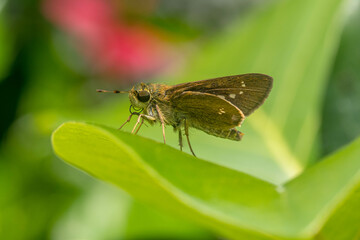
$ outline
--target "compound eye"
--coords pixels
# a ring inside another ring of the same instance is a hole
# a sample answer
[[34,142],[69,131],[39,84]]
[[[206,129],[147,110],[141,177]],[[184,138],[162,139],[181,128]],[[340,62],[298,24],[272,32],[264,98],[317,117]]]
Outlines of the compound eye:
[[137,97],[140,102],[145,102],[149,101],[150,97],[150,93],[147,91],[138,91]]

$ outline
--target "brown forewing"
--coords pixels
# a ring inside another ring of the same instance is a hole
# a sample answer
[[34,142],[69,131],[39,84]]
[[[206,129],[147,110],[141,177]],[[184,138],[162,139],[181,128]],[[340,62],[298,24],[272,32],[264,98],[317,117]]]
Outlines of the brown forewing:
[[248,74],[229,76],[199,81],[180,84],[171,87],[166,91],[166,95],[171,96],[176,96],[184,92],[190,91],[194,92],[205,93],[216,95],[217,97],[225,99],[233,104],[241,110],[245,116],[250,114],[262,104],[267,97],[272,87],[273,79],[267,75],[255,73]]
[[227,129],[239,126],[245,117],[244,116],[240,109],[239,109],[231,103],[212,94],[196,92],[187,91],[173,97],[171,100],[172,107],[183,115],[189,120],[196,123],[197,127],[205,128]]

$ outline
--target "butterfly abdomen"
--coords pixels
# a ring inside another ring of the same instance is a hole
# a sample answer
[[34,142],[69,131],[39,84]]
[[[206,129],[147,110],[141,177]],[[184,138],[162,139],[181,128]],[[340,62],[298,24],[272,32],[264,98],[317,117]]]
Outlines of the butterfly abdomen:
[[243,135],[244,135],[243,133],[239,131],[234,128],[228,130],[224,130],[217,132],[216,131],[214,132],[219,134],[218,137],[224,138],[236,141],[240,141]]
[[232,129],[210,129],[212,130],[206,129],[200,129],[202,130],[208,134],[219,137],[227,139],[236,141],[240,141],[242,139],[243,133],[234,128],[230,128]]

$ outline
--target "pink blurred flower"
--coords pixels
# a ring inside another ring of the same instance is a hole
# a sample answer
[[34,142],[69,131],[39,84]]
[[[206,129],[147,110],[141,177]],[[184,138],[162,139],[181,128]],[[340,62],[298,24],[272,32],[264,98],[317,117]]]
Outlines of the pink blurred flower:
[[114,7],[112,1],[98,0],[45,0],[44,5],[44,13],[50,20],[76,39],[82,52],[89,60],[92,66],[98,71],[102,73],[134,79],[155,74],[167,67],[171,61],[173,54],[173,50],[167,42],[156,31],[142,25],[129,25],[122,21],[121,17],[115,15]]

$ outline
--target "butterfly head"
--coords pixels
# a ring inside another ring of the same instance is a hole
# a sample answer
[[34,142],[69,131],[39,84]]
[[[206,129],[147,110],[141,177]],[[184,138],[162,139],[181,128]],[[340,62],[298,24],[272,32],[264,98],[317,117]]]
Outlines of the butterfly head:
[[147,84],[142,83],[140,83],[136,85],[129,91],[129,98],[132,105],[137,108],[146,108],[150,102],[151,98],[152,98],[150,89]]

